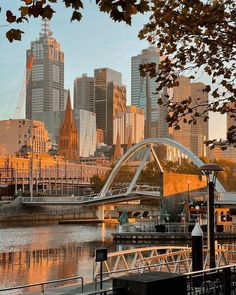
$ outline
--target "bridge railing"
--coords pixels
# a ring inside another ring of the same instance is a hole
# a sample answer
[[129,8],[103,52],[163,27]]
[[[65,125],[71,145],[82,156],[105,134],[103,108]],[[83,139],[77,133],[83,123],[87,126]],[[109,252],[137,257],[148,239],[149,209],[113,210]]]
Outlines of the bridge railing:
[[[158,247],[149,247],[115,252],[108,254],[108,260],[104,263],[105,271],[103,274],[104,279],[108,280],[114,277],[126,274],[135,273],[142,273],[148,271],[162,271],[166,272],[183,274],[184,273],[189,273],[192,269],[192,265],[191,248],[187,247],[170,246],[166,247],[156,246]],[[216,249],[216,263],[217,267],[228,265],[229,263],[226,258],[225,251],[218,247]],[[210,257],[208,249],[204,249],[204,270],[209,269],[209,262]],[[94,275],[94,280],[96,284],[100,279],[100,264],[97,263],[96,268]]]

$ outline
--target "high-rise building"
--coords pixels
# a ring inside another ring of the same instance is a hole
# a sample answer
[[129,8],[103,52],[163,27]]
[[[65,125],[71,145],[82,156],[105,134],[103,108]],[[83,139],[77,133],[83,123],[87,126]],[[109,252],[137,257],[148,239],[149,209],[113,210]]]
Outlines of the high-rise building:
[[[209,126],[208,121],[206,123],[202,117],[196,117],[196,124],[188,124],[183,122],[179,122],[180,130],[172,130],[172,137],[175,141],[179,142],[189,149],[193,152],[200,157],[207,156],[207,148],[204,143],[208,138],[208,130]],[[190,106],[195,106],[197,102],[199,106],[196,110],[200,113],[204,111],[204,107],[200,104],[208,101],[208,93],[203,91],[205,85],[202,83],[191,83],[190,79],[183,76],[179,78],[179,86],[173,89],[173,102],[179,102],[190,97],[192,98],[192,103]],[[184,116],[187,120],[191,119],[191,114]],[[204,114],[207,115],[207,113]]]
[[158,49],[152,46],[146,49],[142,50],[141,54],[131,57],[131,104],[144,109],[145,121],[145,138],[152,137],[168,137],[168,125],[165,119],[167,112],[167,108],[165,104],[161,105],[158,105],[158,99],[162,98],[165,103],[166,100],[165,94],[167,94],[167,90],[165,89],[159,92],[157,92],[158,83],[156,82],[156,78],[150,78],[149,73],[147,73],[146,77],[141,77],[139,68],[141,64],[155,63],[157,69],[161,59]]
[[53,36],[49,28],[48,20],[44,20],[42,27],[42,30],[37,40],[31,42],[30,49],[27,50],[27,64],[28,64],[29,59],[33,57],[33,62],[31,75],[26,89],[26,118],[28,119],[35,118],[35,114],[47,111],[55,111],[64,109],[64,54],[61,50],[60,45]]
[[[209,136],[209,121],[205,122],[203,117],[198,117],[197,120],[196,124],[191,124],[191,149],[194,153],[200,157],[205,156],[207,156],[208,152],[208,147],[203,143],[208,140]],[[208,93],[202,90],[206,87],[203,83],[198,82],[196,83],[192,83],[190,84],[191,88],[191,95],[193,103],[194,104],[198,103],[200,105],[197,110],[198,110],[199,114],[205,111],[205,107],[200,104],[204,104],[208,103]],[[205,113],[206,116],[209,113]]]
[[139,109],[135,106],[127,106],[125,112],[121,112],[117,113],[113,121],[113,144],[116,144],[117,138],[117,134],[119,134],[120,142],[122,144],[132,145],[141,141],[144,139],[144,111],[143,109]]
[[94,153],[96,149],[96,113],[81,109],[74,109],[74,115],[77,127],[79,134],[79,156],[82,157],[86,157],[94,155]]
[[13,120],[4,120],[0,121],[0,155],[14,155],[23,147],[33,148],[34,153],[38,154],[47,153],[51,146],[51,142],[50,142],[47,130],[45,128],[44,123],[36,120],[18,119]]
[[103,68],[99,69],[95,69],[94,73],[95,101],[95,107],[97,128],[104,130],[104,142],[108,145],[113,145],[113,120],[115,117],[116,113],[120,112],[125,111],[126,103],[126,87],[122,85],[121,73],[108,68]]
[[94,102],[94,78],[92,77],[88,77],[87,74],[83,74],[82,77],[77,77],[74,81],[74,109],[83,109],[92,112],[94,112],[94,107],[95,109]]
[[58,153],[60,156],[64,156],[65,160],[72,161],[77,161],[78,159],[79,152],[78,151],[78,132],[71,106],[70,95],[68,95],[67,104],[63,122],[61,125],[59,134],[58,147]]

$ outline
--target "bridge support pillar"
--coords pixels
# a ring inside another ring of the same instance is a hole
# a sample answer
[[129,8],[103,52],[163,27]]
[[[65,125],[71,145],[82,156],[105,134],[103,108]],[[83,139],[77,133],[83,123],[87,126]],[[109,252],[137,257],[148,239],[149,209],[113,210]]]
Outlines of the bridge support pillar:
[[104,205],[100,205],[102,206],[98,206],[96,211],[96,215],[99,220],[104,220],[104,213],[105,209],[104,211]]

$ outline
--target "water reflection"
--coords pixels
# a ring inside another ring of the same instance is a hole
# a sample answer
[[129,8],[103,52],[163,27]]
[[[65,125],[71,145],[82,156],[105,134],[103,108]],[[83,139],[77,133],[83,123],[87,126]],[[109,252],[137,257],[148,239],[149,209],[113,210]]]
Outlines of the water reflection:
[[[53,224],[48,226],[9,227],[0,229],[0,288],[19,285],[36,283],[44,281],[58,279],[75,276],[83,276],[86,282],[90,282],[93,277],[93,259],[96,248],[103,247],[108,248],[108,252],[130,249],[136,247],[149,246],[151,243],[129,244],[125,245],[124,243],[116,245],[112,244],[112,240],[111,233],[117,230],[117,225],[108,225],[104,224],[90,225],[57,225]],[[24,294],[25,290],[20,293],[7,293],[10,294]]]
[[6,228],[0,230],[0,273],[1,281],[0,286],[3,287],[35,283],[48,280],[64,278],[79,275],[84,276],[86,282],[91,281],[93,272],[93,259],[96,247],[106,247],[111,251],[116,251],[116,246],[112,245],[111,232],[115,230],[115,226],[106,226],[101,224],[88,226],[82,225],[53,225],[49,226]]

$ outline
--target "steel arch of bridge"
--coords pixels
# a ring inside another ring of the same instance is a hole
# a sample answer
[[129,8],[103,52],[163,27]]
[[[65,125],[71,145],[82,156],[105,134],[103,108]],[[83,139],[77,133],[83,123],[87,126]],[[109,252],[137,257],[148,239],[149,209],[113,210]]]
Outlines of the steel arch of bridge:
[[[204,165],[205,163],[199,159],[199,157],[187,148],[181,144],[173,140],[166,138],[160,138],[152,138],[146,139],[136,144],[129,149],[120,159],[112,171],[107,180],[100,193],[100,197],[104,197],[106,196],[115,177],[118,173],[123,165],[138,151],[145,147],[146,149],[143,159],[136,172],[131,182],[129,188],[128,186],[127,194],[131,192],[134,185],[135,185],[138,178],[147,160],[151,153],[154,157],[154,158],[158,165],[160,170],[163,171],[163,170],[156,154],[152,146],[159,143],[162,144],[169,145],[175,148],[184,154],[198,167]],[[224,188],[217,179],[215,187],[218,192],[225,192]]]

